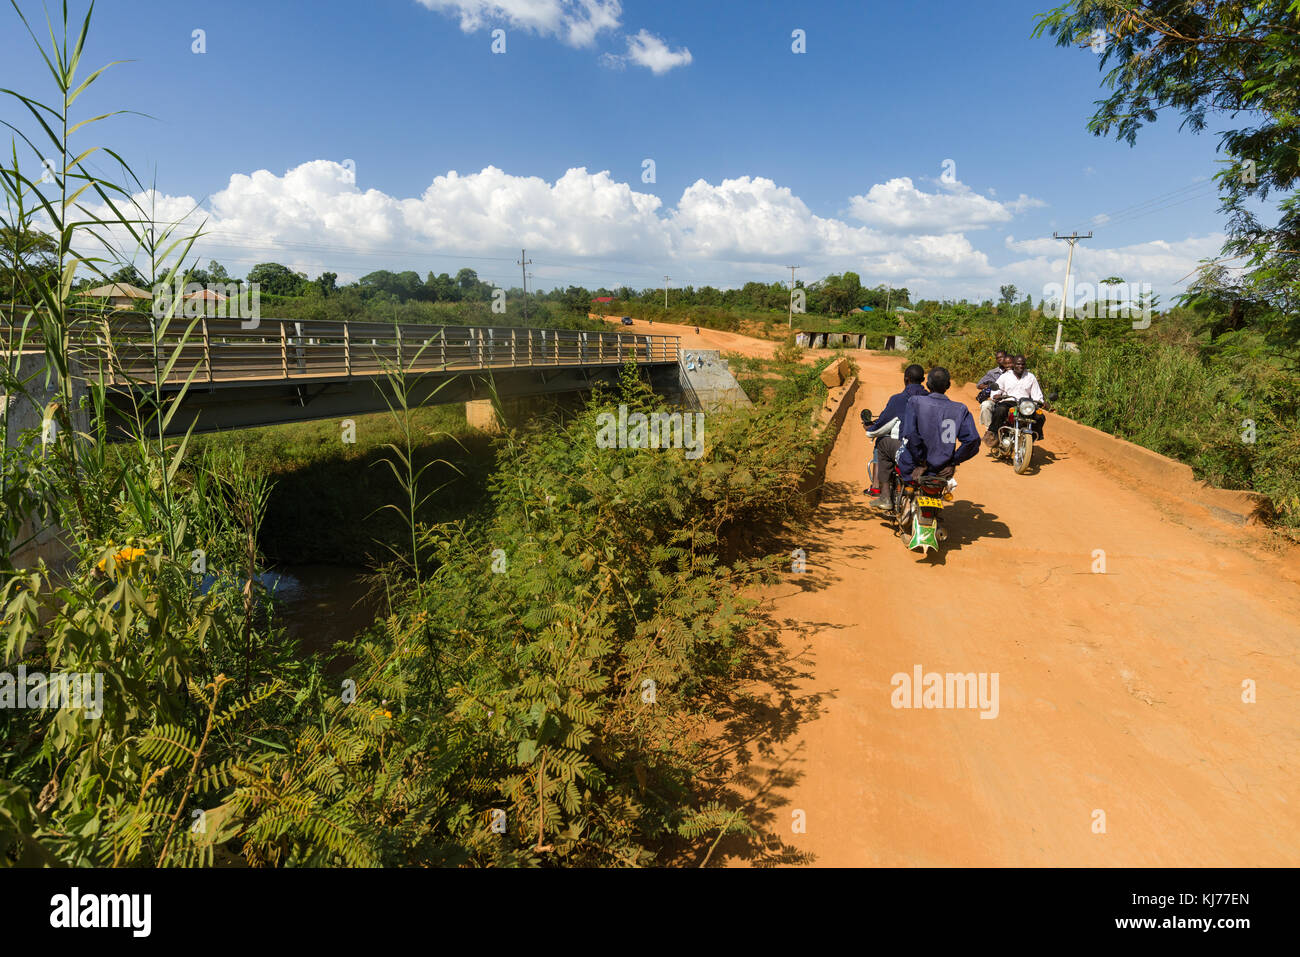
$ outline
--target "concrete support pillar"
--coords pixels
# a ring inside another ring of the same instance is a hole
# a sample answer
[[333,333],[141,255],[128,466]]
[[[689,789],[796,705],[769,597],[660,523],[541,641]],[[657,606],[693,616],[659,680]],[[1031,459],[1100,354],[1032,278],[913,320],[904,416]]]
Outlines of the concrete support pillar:
[[501,426],[492,403],[490,399],[469,400],[465,403],[466,419],[469,426],[484,432],[495,434],[501,432]]

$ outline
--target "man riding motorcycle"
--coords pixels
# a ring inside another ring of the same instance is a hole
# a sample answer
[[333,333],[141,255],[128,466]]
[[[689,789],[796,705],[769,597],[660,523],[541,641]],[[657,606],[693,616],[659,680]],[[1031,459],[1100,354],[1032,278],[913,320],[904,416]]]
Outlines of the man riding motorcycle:
[[871,503],[872,507],[887,510],[892,506],[893,484],[893,466],[902,443],[900,438],[902,422],[909,400],[917,396],[924,396],[927,392],[922,384],[925,373],[920,365],[912,364],[904,372],[904,389],[890,398],[881,414],[874,421],[867,421],[864,413],[863,424],[868,436],[875,439],[874,459],[875,463],[875,486],[865,493],[878,496]]
[[[984,443],[991,447],[996,444],[998,431],[1006,421],[1010,409],[1020,398],[1029,398],[1050,409],[1035,374],[1027,371],[1025,358],[1022,354],[1012,357],[1011,368],[998,378],[990,397],[996,404],[986,433],[983,438]],[[1042,440],[1045,415],[1040,411],[1033,416],[1033,430],[1035,439]]]
[[902,447],[898,455],[899,468],[905,483],[919,482],[923,474],[933,474],[948,478],[952,477],[956,466],[978,453],[980,438],[973,417],[964,404],[948,399],[945,394],[950,386],[949,370],[936,366],[930,370],[926,382],[930,393],[908,399],[901,430]]

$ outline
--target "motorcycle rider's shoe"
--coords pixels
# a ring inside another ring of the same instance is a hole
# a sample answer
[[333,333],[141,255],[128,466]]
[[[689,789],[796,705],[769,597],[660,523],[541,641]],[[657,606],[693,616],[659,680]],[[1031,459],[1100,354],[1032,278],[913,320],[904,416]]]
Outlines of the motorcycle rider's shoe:
[[997,440],[996,436],[991,429],[984,434],[982,441],[984,445],[991,448],[996,444]]
[[894,504],[891,495],[884,493],[873,498],[869,504],[874,509],[881,512],[887,513],[893,510]]

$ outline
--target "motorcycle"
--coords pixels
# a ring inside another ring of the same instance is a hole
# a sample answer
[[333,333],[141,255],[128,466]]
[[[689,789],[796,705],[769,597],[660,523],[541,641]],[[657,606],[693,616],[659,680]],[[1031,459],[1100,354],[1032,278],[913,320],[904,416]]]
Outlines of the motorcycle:
[[[911,551],[920,550],[923,555],[928,555],[931,550],[938,552],[947,534],[942,522],[942,513],[946,502],[953,502],[956,479],[928,473],[923,474],[915,484],[903,476],[896,461],[892,466],[892,506],[881,514]],[[868,466],[869,479],[873,488],[880,488],[874,454]],[[887,432],[892,423],[887,423],[873,432],[867,429],[868,436],[874,438]],[[872,418],[870,410],[865,410],[860,417],[865,430]]]
[[1024,474],[1030,465],[1036,437],[1036,427],[1034,419],[1037,413],[1056,398],[1056,392],[1046,395],[1046,402],[1040,402],[1028,397],[1015,400],[1009,409],[1005,422],[999,429],[996,441],[991,450],[994,459],[1010,461],[1016,474]]

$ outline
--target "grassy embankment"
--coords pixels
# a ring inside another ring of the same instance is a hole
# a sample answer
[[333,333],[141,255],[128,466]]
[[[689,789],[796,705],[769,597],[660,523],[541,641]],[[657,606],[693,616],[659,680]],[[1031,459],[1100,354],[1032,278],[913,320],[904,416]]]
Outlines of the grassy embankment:
[[[268,477],[273,484],[260,537],[262,549],[271,561],[299,564],[321,563],[361,566],[388,559],[387,546],[395,546],[405,534],[403,518],[385,505],[395,501],[401,490],[391,470],[383,463],[388,444],[400,442],[401,430],[390,414],[355,416],[355,443],[343,443],[342,419],[302,422],[198,436],[192,442],[197,457],[210,448],[243,447],[248,469]],[[427,476],[430,488],[442,487],[420,512],[421,521],[435,523],[468,517],[483,506],[495,455],[491,437],[468,426],[460,404],[428,406],[411,411],[412,424],[418,437],[417,464],[431,466]]]

